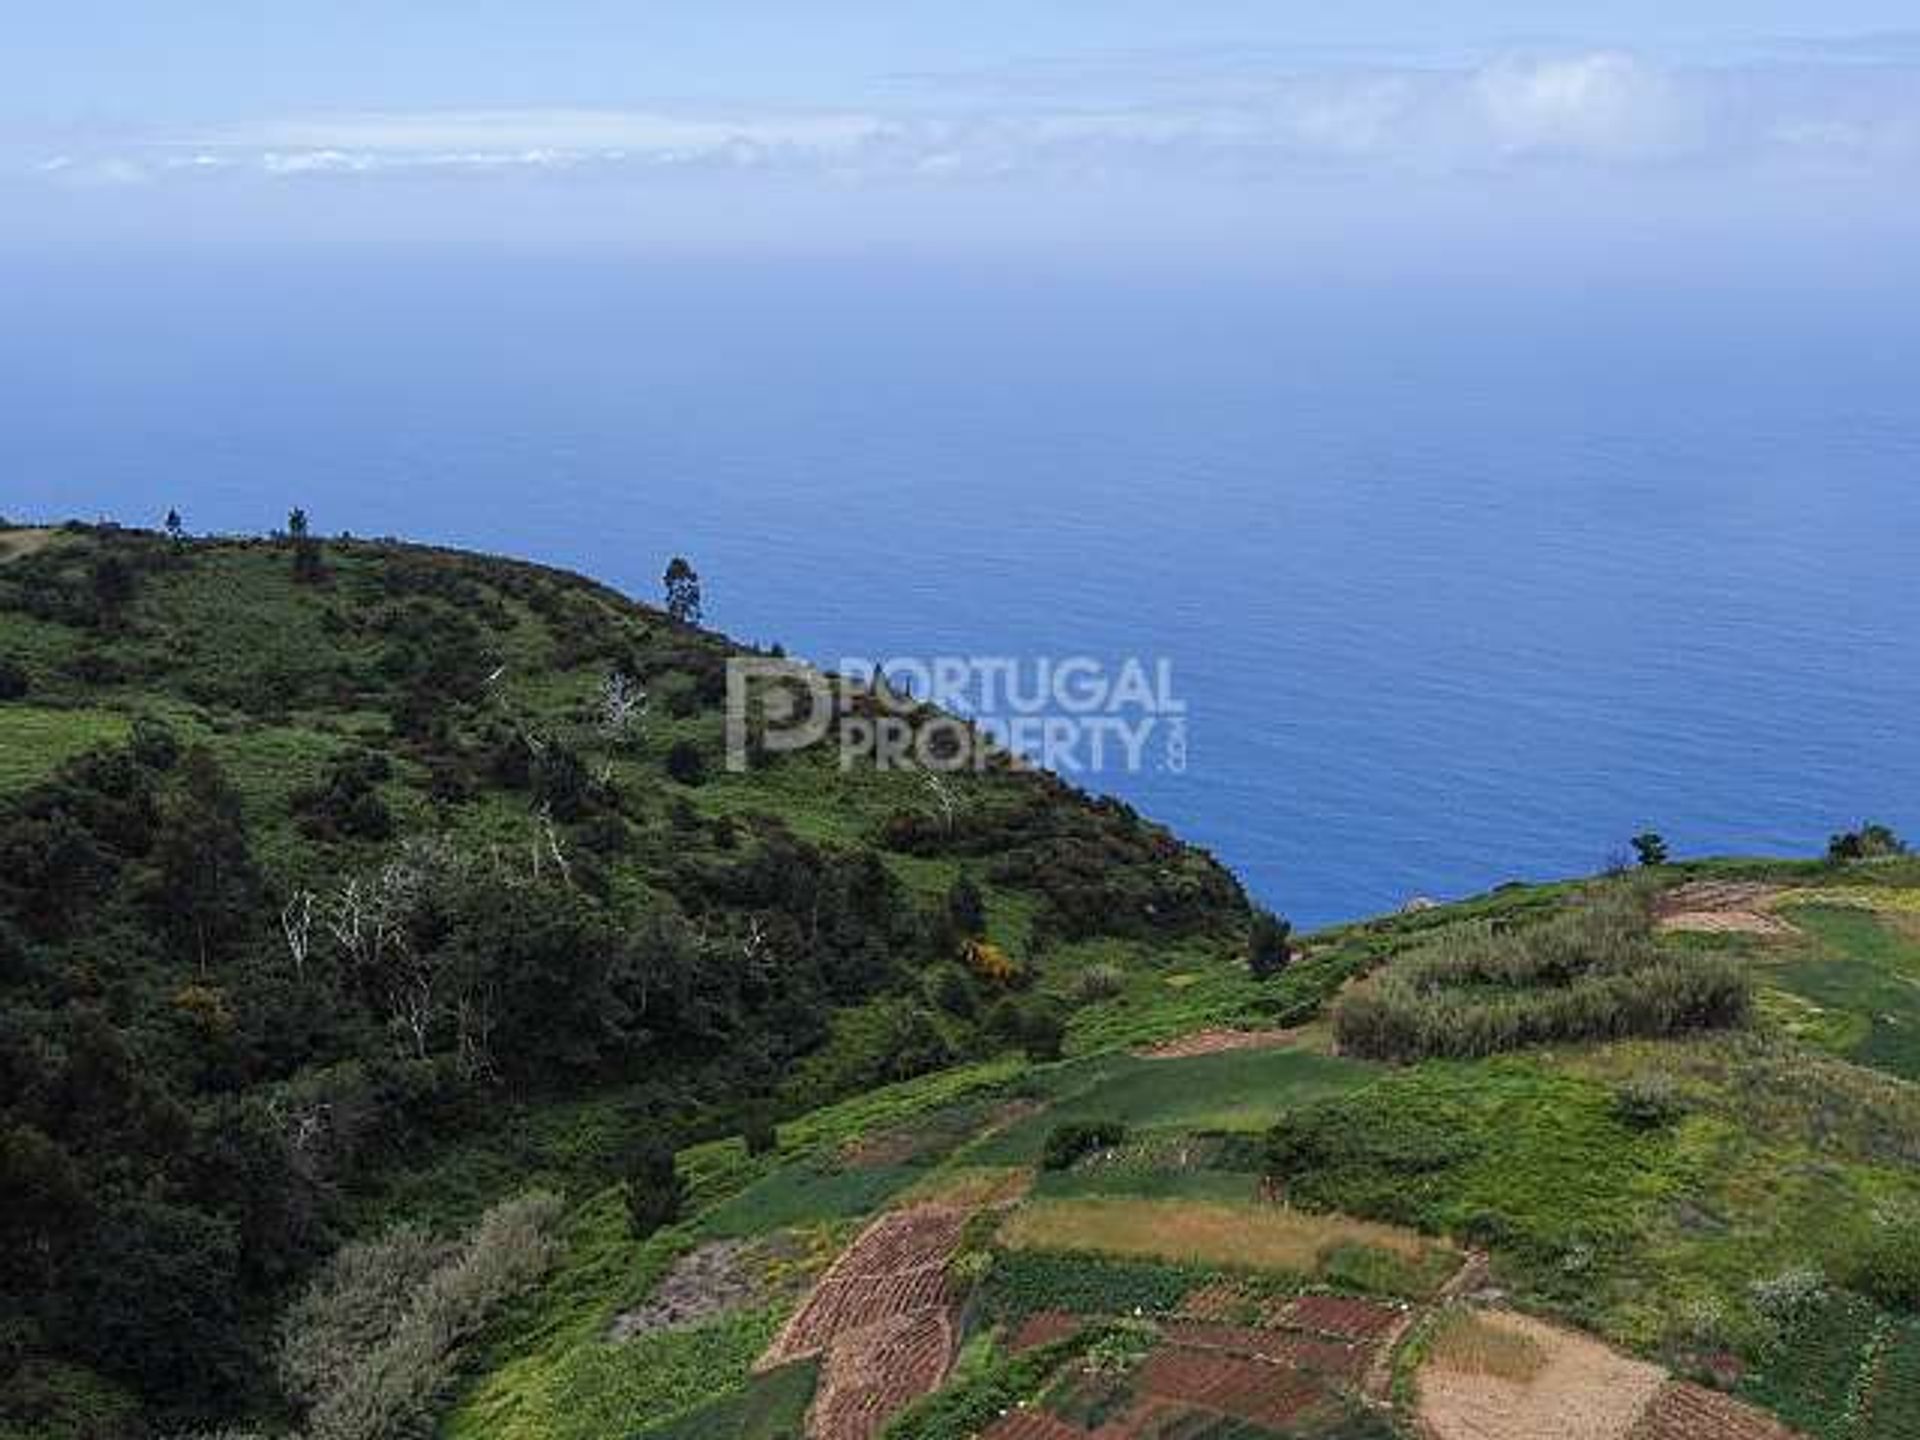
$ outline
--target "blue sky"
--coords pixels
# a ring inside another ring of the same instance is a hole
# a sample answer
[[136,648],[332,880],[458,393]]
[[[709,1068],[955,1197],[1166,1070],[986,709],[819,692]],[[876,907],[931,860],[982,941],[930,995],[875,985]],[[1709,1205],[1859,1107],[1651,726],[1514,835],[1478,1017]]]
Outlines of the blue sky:
[[1566,240],[1666,226],[1702,245],[1810,231],[1911,238],[1920,182],[1920,33],[1909,0],[1470,3],[1352,0],[1336,5],[1187,0],[842,0],[675,3],[599,0],[120,3],[69,0],[13,7],[0,59],[0,244],[467,238],[666,247],[848,249],[873,244],[1060,249],[1094,226],[1145,247],[1237,234],[1248,247],[1427,226],[1494,233],[1552,223]]

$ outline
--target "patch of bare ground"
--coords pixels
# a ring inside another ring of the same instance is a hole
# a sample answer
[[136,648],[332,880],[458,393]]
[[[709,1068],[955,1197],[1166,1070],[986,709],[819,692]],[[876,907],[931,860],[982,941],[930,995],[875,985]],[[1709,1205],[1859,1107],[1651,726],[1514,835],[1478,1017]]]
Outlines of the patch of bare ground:
[[759,1298],[763,1289],[753,1269],[743,1261],[751,1246],[744,1240],[722,1240],[703,1245],[678,1259],[642,1304],[615,1317],[607,1338],[616,1344],[652,1332],[689,1325],[751,1304]]
[[1465,1312],[1464,1327],[1451,1344],[1437,1343],[1417,1379],[1419,1417],[1425,1432],[1436,1440],[1627,1440],[1666,1382],[1664,1370],[1623,1356],[1596,1340],[1508,1311]]
[[1078,1333],[1085,1323],[1081,1317],[1069,1312],[1049,1310],[1030,1315],[1017,1327],[1007,1341],[1007,1349],[1016,1354],[1039,1348]]
[[1658,928],[1668,931],[1717,934],[1743,934],[1774,938],[1788,937],[1798,933],[1794,927],[1771,909],[1776,899],[1784,893],[1782,887],[1755,882],[1703,881],[1687,883],[1665,893],[1656,903],[1655,911]]
[[952,1294],[946,1271],[972,1209],[965,1206],[922,1204],[886,1213],[871,1223],[823,1275],[757,1365],[763,1370],[815,1355],[821,1358],[820,1386],[806,1426],[811,1440],[869,1440],[902,1408],[939,1385],[950,1363],[953,1349]]
[[982,1440],[1084,1440],[1089,1432],[1059,1419],[1043,1409],[1029,1408],[1012,1411],[1004,1416],[983,1434]]
[[1796,1440],[1797,1434],[1755,1409],[1717,1392],[1684,1382],[1671,1381],[1659,1391],[1630,1434],[1630,1440]]
[[1278,1048],[1294,1043],[1300,1034],[1297,1029],[1236,1030],[1218,1028],[1199,1031],[1135,1052],[1141,1058],[1153,1060],[1181,1059],[1240,1050]]
[[657,1331],[687,1327],[729,1313],[798,1297],[832,1253],[825,1248],[826,1235],[784,1231],[752,1240],[728,1239],[705,1243],[678,1258],[641,1304],[616,1316],[609,1328],[608,1341],[618,1343]]
[[944,1308],[897,1316],[837,1336],[824,1355],[818,1392],[808,1415],[807,1434],[815,1440],[871,1440],[901,1409],[937,1388],[946,1375],[954,1348],[952,1317]]
[[0,532],[0,565],[46,548],[56,538],[57,532],[50,528],[25,528]]
[[993,1134],[1044,1107],[1031,1098],[1016,1098],[1001,1103],[985,1111],[963,1108],[919,1120],[914,1123],[872,1132],[847,1141],[838,1151],[838,1160],[852,1169],[872,1169],[903,1165],[950,1150],[960,1143]]

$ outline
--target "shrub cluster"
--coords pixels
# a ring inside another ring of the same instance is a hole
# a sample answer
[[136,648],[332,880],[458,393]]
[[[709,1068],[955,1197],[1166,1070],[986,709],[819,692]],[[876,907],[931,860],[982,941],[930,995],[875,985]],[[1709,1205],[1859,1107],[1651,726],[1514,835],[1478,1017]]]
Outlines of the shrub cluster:
[[1542,923],[1516,932],[1484,924],[1446,933],[1341,1001],[1334,1013],[1339,1043],[1350,1053],[1399,1063],[1434,1057],[1477,1058],[1538,1044],[1664,1035],[1746,1023],[1751,1011],[1751,986],[1739,968],[1723,957],[1675,953],[1658,944],[1645,903],[1632,887],[1613,887]]
[[1889,1309],[1920,1314],[1920,1217],[1908,1215],[1887,1220],[1878,1226],[1870,1239],[1851,1256],[1848,1279],[1853,1287]]
[[1112,1120],[1061,1123],[1049,1133],[1045,1142],[1042,1159],[1043,1168],[1053,1171],[1066,1171],[1087,1155],[1123,1144],[1127,1135],[1127,1128],[1122,1122]]
[[497,1306],[544,1275],[558,1250],[555,1233],[562,1206],[556,1197],[537,1192],[490,1209],[464,1244],[441,1247],[412,1229],[381,1240],[353,1245],[340,1251],[286,1318],[279,1365],[287,1392],[307,1408],[306,1434],[314,1440],[385,1440],[430,1433],[437,1404],[455,1376],[460,1352]]

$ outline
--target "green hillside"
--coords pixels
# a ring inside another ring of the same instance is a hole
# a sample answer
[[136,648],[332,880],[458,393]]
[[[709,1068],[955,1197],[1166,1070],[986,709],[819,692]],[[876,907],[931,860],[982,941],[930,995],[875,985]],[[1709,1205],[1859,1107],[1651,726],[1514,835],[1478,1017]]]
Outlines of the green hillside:
[[[1920,1434],[1920,865],[1877,838],[1820,862],[1707,862],[1524,888],[1259,945],[1233,877],[1125,807],[1007,763],[947,780],[840,765],[832,746],[724,765],[725,661],[742,647],[581,578],[517,562],[367,540],[190,541],[110,528],[0,531],[0,1440],[212,1434],[323,1437],[772,1437],[1373,1436],[1449,1431],[1441,1405],[1558,1383],[1546,1350],[1574,1335],[1642,1380],[1619,1435],[1763,1434],[1764,1414],[1830,1440]],[[871,702],[840,683],[838,715]]]

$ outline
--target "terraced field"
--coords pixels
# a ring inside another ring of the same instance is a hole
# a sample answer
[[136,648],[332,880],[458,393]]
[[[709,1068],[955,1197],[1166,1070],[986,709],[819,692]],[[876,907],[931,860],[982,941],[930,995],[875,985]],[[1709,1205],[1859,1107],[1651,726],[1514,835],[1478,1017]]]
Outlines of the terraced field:
[[[1897,1077],[1810,1052],[1766,1021],[1752,1033],[1622,1041],[1471,1061],[1379,1068],[1304,1048],[1298,1032],[1112,1052],[992,1080],[912,1116],[835,1130],[721,1197],[688,1224],[692,1235],[752,1234],[775,1222],[839,1226],[850,1239],[766,1347],[750,1385],[707,1408],[721,1418],[778,1379],[788,1425],[815,1440],[1363,1440],[1416,1433],[1439,1440],[1885,1440],[1920,1434],[1920,1327],[1845,1291],[1846,1250],[1920,1192],[1919,1098]],[[1819,946],[1833,975],[1900,964],[1901,913],[1854,904],[1810,905],[1799,895],[1776,910],[1790,930],[1674,930],[1668,943],[1732,949],[1775,985]],[[1753,1307],[1752,1288],[1807,1255],[1824,1255],[1823,1309],[1778,1344]],[[1315,1124],[1311,1174],[1263,1179],[1273,1124]],[[1056,1127],[1098,1122],[1122,1138],[1052,1170],[1033,1170]],[[1833,1006],[1851,1025],[1871,1025],[1867,991],[1855,984]],[[1727,904],[1774,906],[1783,886],[1720,895]],[[796,1403],[801,1374],[818,1379]]]

